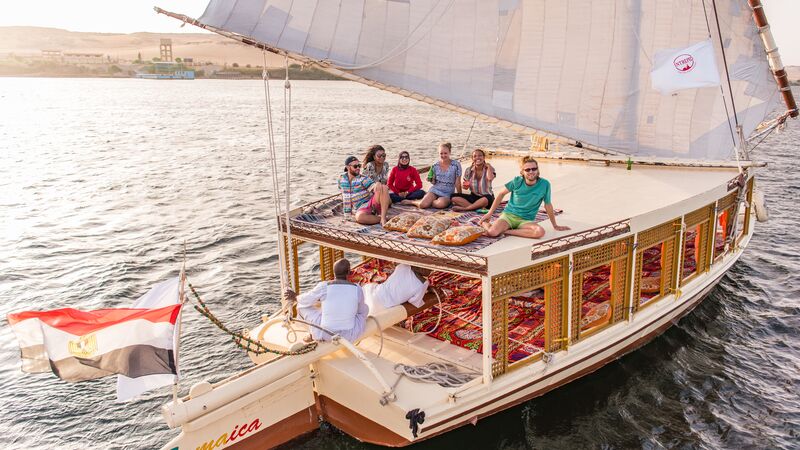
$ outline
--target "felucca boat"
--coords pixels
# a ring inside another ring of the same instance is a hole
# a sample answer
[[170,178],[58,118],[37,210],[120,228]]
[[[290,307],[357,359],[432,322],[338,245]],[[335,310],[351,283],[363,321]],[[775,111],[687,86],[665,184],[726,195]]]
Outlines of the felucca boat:
[[[697,305],[741,255],[752,237],[756,219],[767,216],[753,176],[763,164],[749,158],[760,138],[799,114],[759,0],[628,1],[624,0],[459,0],[213,1],[199,20],[157,9],[161,13],[303,64],[313,64],[338,76],[535,135],[530,151],[494,150],[486,158],[497,169],[496,187],[518,174],[517,158],[534,154],[544,177],[550,180],[559,222],[572,230],[556,231],[545,223],[546,236],[539,240],[482,237],[464,246],[446,247],[375,226],[364,227],[343,219],[339,194],[282,212],[276,199],[286,283],[298,290],[298,246],[319,246],[320,279],[332,279],[332,261],[344,255],[363,257],[351,276],[354,282],[382,283],[400,263],[430,271],[422,307],[405,304],[371,312],[366,331],[357,342],[342,339],[305,345],[308,328],[285,307],[239,338],[255,365],[219,383],[201,382],[162,408],[168,425],[181,431],[164,449],[268,448],[316,429],[324,420],[359,440],[387,446],[403,446],[434,437],[540,395],[590,373],[655,338]],[[458,224],[474,224],[479,213],[435,212]],[[769,122],[762,122],[782,98],[788,110]]]

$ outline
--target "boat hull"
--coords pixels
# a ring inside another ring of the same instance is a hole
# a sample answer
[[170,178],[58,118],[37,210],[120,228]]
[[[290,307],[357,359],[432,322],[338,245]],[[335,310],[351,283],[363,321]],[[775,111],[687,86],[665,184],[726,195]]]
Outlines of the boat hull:
[[442,420],[421,425],[419,437],[412,441],[373,421],[351,409],[323,396],[317,399],[317,411],[321,418],[360,441],[390,447],[401,447],[437,436],[468,424],[474,425],[481,419],[545,394],[550,391],[591,373],[650,342],[668,329],[683,317],[692,311],[719,282],[726,273],[722,272],[693,296],[682,300],[680,306],[663,314],[643,327],[640,332],[618,340],[603,348],[599,348],[593,353],[566,366],[553,371],[533,381],[511,389],[507,392],[493,396],[492,400],[487,400]]
[[[646,344],[661,334],[694,309],[737,261],[749,243],[753,231],[751,215],[745,214],[745,225],[740,236],[722,251],[707,247],[709,260],[690,277],[675,280],[664,296],[637,305],[634,313],[571,341],[565,349],[531,358],[492,377],[491,358],[464,350],[468,356],[450,352],[448,342],[424,343],[429,337],[391,327],[414,312],[399,306],[376,314],[358,348],[342,343],[323,343],[312,352],[275,361],[253,359],[257,366],[218,384],[208,391],[165,406],[164,415],[171,427],[181,426],[184,432],[170,444],[180,443],[181,448],[231,448],[267,448],[282,444],[316,429],[320,421],[326,421],[359,441],[390,447],[401,447],[437,436],[532,399],[589,374]],[[400,382],[395,370],[397,364],[422,365],[432,360],[456,362],[462,367],[483,375],[460,387],[444,388],[432,383]],[[252,335],[274,346],[290,348],[289,333],[268,321],[251,331]],[[660,223],[674,227],[675,206],[636,226],[643,232]],[[415,409],[426,414],[413,432],[407,413]],[[691,199],[693,203],[707,204],[720,196],[718,191]],[[715,215],[706,220],[716,224],[716,208],[705,207],[696,211]],[[563,296],[564,311],[573,311],[571,297]],[[632,303],[636,291],[629,284],[625,292]],[[490,304],[490,294],[484,291],[483,308]],[[683,224],[689,214],[681,213],[681,228],[689,226]],[[254,420],[262,426],[250,431]],[[679,208],[692,210],[696,205],[691,204]],[[483,277],[483,286],[488,286],[489,277]],[[242,431],[245,424],[249,424],[246,437]],[[678,266],[679,256],[674,256],[673,265]],[[492,311],[483,311],[483,317],[489,317]],[[599,248],[607,243],[590,243]],[[568,328],[562,335],[572,336]],[[377,338],[377,330],[386,330]],[[483,372],[475,370],[483,364]]]
[[[326,421],[345,433],[360,441],[390,447],[401,447],[435,437],[465,425],[476,424],[479,420],[537,397],[591,373],[648,343],[663,333],[695,308],[719,282],[741,253],[742,247],[711,273],[706,274],[704,280],[699,280],[692,293],[678,298],[665,298],[658,303],[672,303],[672,308],[654,308],[652,316],[638,324],[632,323],[623,326],[631,327],[627,333],[620,334],[603,346],[594,345],[586,348],[573,358],[569,354],[563,357],[564,362],[530,381],[520,383],[519,379],[532,377],[520,377],[498,389],[470,400],[465,399],[462,407],[453,408],[446,414],[438,414],[427,423],[421,423],[418,437],[410,439],[385,426],[325,395],[315,394],[315,405],[269,427],[262,430],[232,447],[238,449],[267,448],[285,443],[317,428],[317,419]],[[504,376],[492,384],[500,384]]]

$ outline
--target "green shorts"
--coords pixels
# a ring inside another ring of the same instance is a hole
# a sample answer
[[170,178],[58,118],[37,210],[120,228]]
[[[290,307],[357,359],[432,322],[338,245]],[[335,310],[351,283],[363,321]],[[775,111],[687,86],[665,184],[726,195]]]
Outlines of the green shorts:
[[511,213],[503,212],[498,218],[505,221],[510,225],[510,229],[518,229],[523,225],[527,223],[532,222],[532,220],[528,220]]

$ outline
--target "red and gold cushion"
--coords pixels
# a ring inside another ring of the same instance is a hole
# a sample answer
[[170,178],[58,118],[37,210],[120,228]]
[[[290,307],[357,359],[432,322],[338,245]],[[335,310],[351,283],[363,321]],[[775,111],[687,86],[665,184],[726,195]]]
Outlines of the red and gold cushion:
[[590,309],[581,319],[581,331],[584,332],[609,322],[611,318],[611,309],[609,301],[593,305]]
[[453,246],[458,246],[467,244],[479,238],[485,232],[484,228],[475,226],[456,226],[448,229],[436,235],[431,241],[435,244]]
[[661,285],[661,278],[659,273],[654,276],[642,277],[640,286],[641,293],[646,294],[656,294],[660,293]]
[[388,220],[384,226],[385,229],[390,230],[403,232],[407,232],[420,218],[422,214],[406,212],[398,215]]
[[435,236],[449,228],[452,221],[448,218],[433,216],[425,216],[421,218],[408,230],[407,235],[410,237],[431,239]]

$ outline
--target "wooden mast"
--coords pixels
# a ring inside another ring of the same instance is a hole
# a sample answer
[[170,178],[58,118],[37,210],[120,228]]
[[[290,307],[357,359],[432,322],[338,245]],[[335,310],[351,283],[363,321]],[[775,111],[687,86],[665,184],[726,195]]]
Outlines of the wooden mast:
[[798,117],[798,108],[790,86],[787,73],[782,62],[773,36],[762,5],[761,0],[747,0],[753,12],[754,19],[757,26],[768,57],[769,64],[780,90],[789,113],[790,117],[794,118]]

